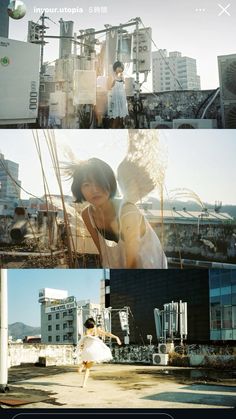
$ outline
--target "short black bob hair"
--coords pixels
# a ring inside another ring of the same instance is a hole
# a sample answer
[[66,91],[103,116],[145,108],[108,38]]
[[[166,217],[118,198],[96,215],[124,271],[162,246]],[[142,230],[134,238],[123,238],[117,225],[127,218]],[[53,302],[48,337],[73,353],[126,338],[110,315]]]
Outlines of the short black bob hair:
[[124,71],[124,64],[122,62],[118,61],[116,61],[113,65],[113,71],[115,72],[118,67],[122,68],[122,71]]
[[85,321],[84,326],[88,329],[94,328],[96,324],[95,325],[95,321],[92,317],[90,318],[89,318]]
[[113,198],[115,196],[117,189],[117,184],[115,176],[113,171],[109,165],[102,160],[96,158],[92,158],[85,161],[83,161],[73,166],[72,170],[72,174],[73,182],[71,188],[76,203],[81,203],[85,201],[85,199],[81,191],[82,184],[87,181],[92,181],[96,182],[99,186],[109,193],[109,198]]

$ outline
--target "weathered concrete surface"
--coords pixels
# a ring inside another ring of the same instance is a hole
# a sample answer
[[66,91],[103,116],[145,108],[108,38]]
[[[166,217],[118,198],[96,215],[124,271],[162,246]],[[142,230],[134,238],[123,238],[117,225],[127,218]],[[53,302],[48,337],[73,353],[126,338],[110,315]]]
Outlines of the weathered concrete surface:
[[[81,387],[83,375],[77,372],[77,367],[49,367],[45,368],[35,367],[9,369],[9,381],[11,390],[8,394],[14,399],[14,394],[22,394],[22,398],[26,399],[28,394],[41,396],[42,401],[21,405],[24,408],[132,408],[233,408],[236,404],[236,391],[235,380],[230,379],[219,384],[201,381],[195,381],[184,378],[176,378],[169,374],[173,369],[179,372],[180,368],[172,367],[165,368],[157,366],[120,365],[115,364],[103,364],[93,366],[86,389]],[[10,407],[2,404],[1,406],[6,408]],[[164,374],[159,375],[162,369]]]

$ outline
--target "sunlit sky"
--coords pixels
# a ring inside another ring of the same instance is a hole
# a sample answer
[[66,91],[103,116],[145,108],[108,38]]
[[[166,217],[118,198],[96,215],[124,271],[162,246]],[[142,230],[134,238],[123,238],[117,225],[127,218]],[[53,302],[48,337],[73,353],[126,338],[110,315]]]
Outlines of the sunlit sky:
[[[47,11],[46,16],[52,19],[45,22],[49,26],[48,35],[59,35],[59,19],[75,21],[74,30],[78,35],[80,29],[93,28],[99,30],[104,29],[104,24],[118,25],[138,16],[142,19],[144,26],[152,28],[152,37],[156,47],[153,43],[153,51],[158,48],[182,52],[182,55],[197,59],[197,69],[200,76],[202,89],[213,89],[219,86],[217,56],[236,53],[235,43],[236,33],[236,2],[212,0],[141,0],[131,1],[121,0],[117,1],[113,0],[24,0],[28,12],[23,19],[19,20],[10,19],[10,38],[23,41],[27,41],[27,29],[29,20],[38,21],[40,14],[35,8],[57,8],[57,11]],[[58,58],[58,40],[50,39],[45,48],[45,61],[52,61]],[[59,8],[82,8],[84,13],[59,11]],[[107,8],[107,12],[88,13],[92,6]],[[151,77],[149,76],[147,88],[151,90]],[[222,11],[225,6],[226,11]]]
[[[159,130],[159,138],[167,152],[167,166],[165,178],[165,185],[167,193],[176,188],[188,188],[195,192],[203,202],[214,204],[216,200],[220,200],[224,204],[236,204],[236,172],[235,167],[236,145],[235,130],[203,130]],[[60,162],[69,162],[65,154],[65,149],[68,145],[78,159],[86,159],[92,157],[98,157],[110,164],[115,172],[126,153],[128,134],[128,130],[55,130],[57,148]],[[31,130],[17,130],[0,130],[0,151],[4,154],[5,158],[19,163],[19,178],[22,182],[22,186],[29,192],[39,197],[43,196],[44,192],[40,166]],[[38,130],[43,158],[43,163],[49,185],[49,189],[52,194],[59,193],[52,164],[42,130]],[[63,178],[63,191],[65,195],[71,195],[71,182]],[[21,198],[29,198],[26,194],[22,192]]]
[[75,296],[77,300],[89,300],[94,303],[100,303],[100,282],[103,277],[103,269],[83,269],[77,270],[61,269],[8,269],[8,323],[22,322],[28,325],[37,327],[40,326],[40,305],[38,301],[39,288],[50,288],[68,290],[68,296]]

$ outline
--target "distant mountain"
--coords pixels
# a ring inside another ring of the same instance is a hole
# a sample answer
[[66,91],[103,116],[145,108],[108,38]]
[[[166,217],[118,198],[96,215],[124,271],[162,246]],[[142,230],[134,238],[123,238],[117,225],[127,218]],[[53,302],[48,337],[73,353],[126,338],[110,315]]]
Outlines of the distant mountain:
[[9,336],[12,336],[13,340],[26,338],[24,337],[26,336],[32,336],[39,335],[41,332],[41,328],[39,327],[34,327],[26,325],[25,324],[20,322],[18,322],[8,325],[8,332]]
[[[164,201],[164,209],[168,210],[174,207],[178,210],[182,210],[184,208],[189,211],[198,211],[202,208],[196,202],[192,201],[186,201],[186,202],[178,200],[172,200],[170,204],[170,201]],[[225,212],[229,214],[231,216],[236,219],[236,205],[229,205],[225,204],[227,205],[222,205],[221,209],[220,207],[220,212]],[[152,208],[155,209],[160,209],[160,201],[157,199],[153,197],[149,197],[148,201],[153,203],[152,204]],[[214,210],[215,207],[214,204],[204,203],[205,207],[210,210]]]

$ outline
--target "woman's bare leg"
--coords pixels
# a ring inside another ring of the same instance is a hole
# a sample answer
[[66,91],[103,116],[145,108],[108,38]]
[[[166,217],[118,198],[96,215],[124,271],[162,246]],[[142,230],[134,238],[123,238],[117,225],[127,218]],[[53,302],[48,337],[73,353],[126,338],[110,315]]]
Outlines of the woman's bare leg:
[[83,362],[79,367],[78,369],[78,373],[81,373],[84,369],[85,367],[85,363]]
[[90,369],[93,365],[93,362],[86,362],[85,367],[86,368],[85,372],[82,386],[83,388],[86,387],[87,381],[90,373]]

